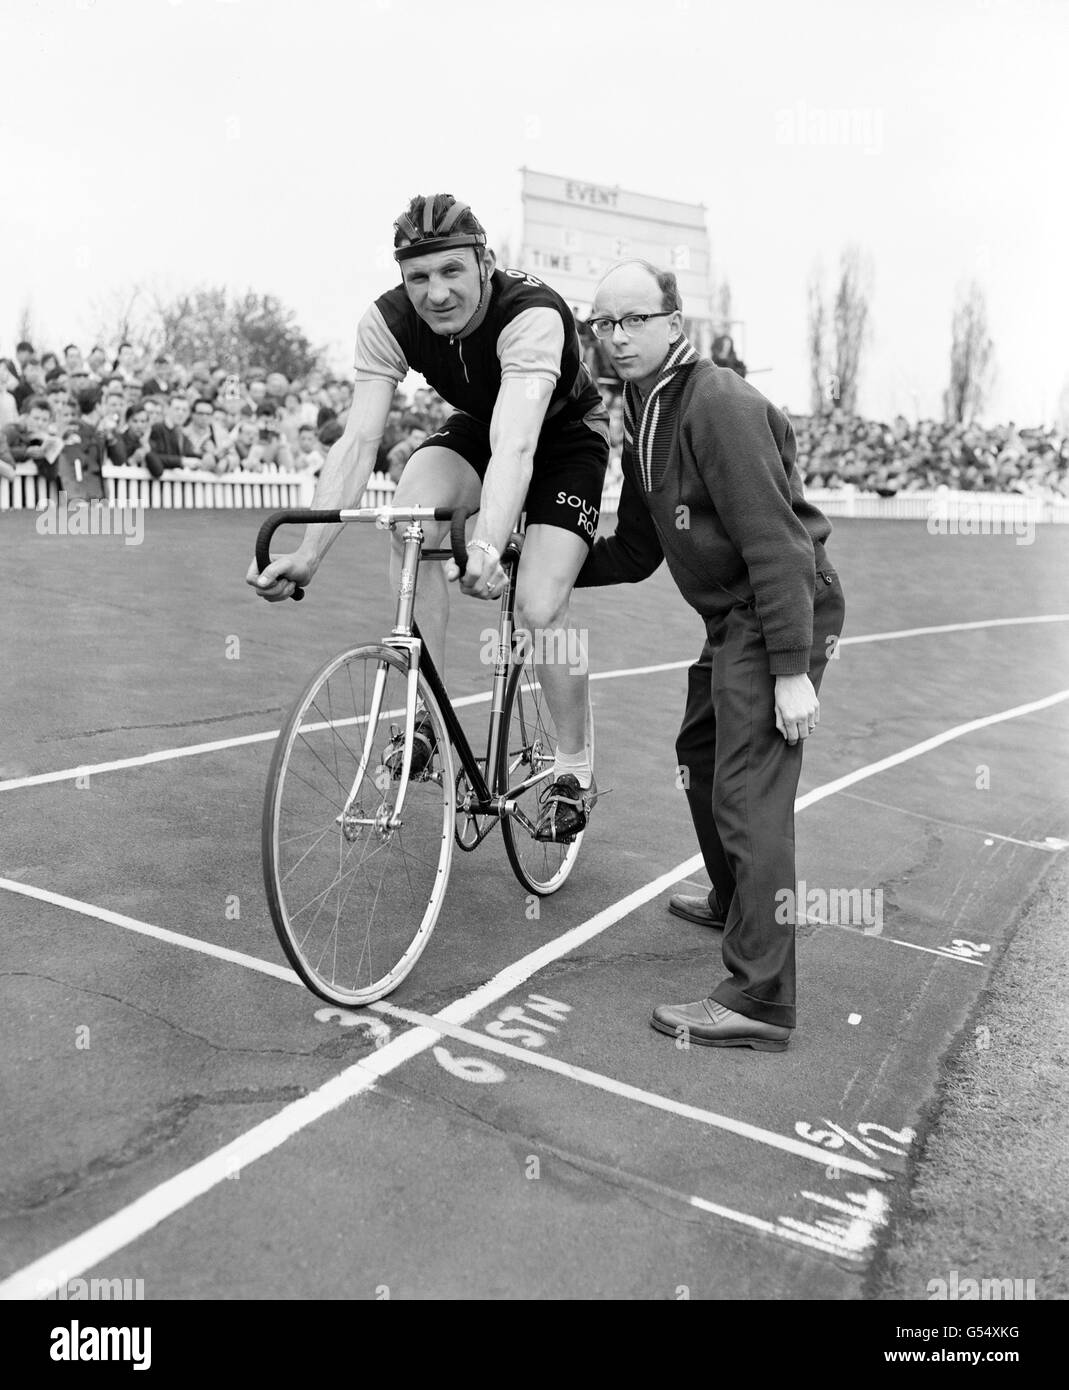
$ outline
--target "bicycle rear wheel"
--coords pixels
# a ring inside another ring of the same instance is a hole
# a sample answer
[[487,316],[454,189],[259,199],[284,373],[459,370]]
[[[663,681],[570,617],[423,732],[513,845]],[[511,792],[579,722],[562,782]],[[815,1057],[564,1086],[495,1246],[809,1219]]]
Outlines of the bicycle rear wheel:
[[[528,821],[536,825],[539,814],[539,795],[551,779],[556,747],[556,729],[530,653],[523,663],[512,666],[505,693],[501,743],[498,755],[498,788],[501,792],[535,778],[539,780],[514,798]],[[516,877],[529,891],[542,897],[556,892],[566,880],[576,861],[585,831],[566,844],[538,841],[517,817],[503,815],[501,825],[506,852]],[[592,713],[588,712],[588,744],[593,742]]]
[[427,944],[442,905],[452,857],[455,811],[453,756],[440,710],[422,674],[416,686],[437,745],[426,770],[410,778],[396,825],[399,772],[386,766],[387,754],[406,738],[407,665],[402,654],[375,644],[344,652],[326,664],[295,703],[275,747],[265,795],[262,835],[264,881],[272,919],[282,947],[301,980],[319,997],[343,1006],[358,1007],[384,997],[406,977]]

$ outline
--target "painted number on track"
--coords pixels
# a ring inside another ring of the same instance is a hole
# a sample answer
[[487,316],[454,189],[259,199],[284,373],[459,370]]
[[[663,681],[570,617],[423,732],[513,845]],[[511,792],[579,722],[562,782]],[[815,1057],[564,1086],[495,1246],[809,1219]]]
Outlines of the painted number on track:
[[[535,994],[530,994],[522,1006],[510,1005],[500,1011],[496,1017],[485,1025],[484,1030],[490,1036],[531,1049],[545,1046],[546,1035],[558,1032],[558,1026],[572,1010],[570,1005]],[[478,1084],[504,1082],[506,1074],[501,1067],[482,1057],[454,1057],[445,1046],[435,1046],[433,1056],[450,1074]]]
[[[895,1131],[881,1124],[870,1122],[862,1122],[856,1126],[857,1134],[826,1119],[821,1119],[820,1124],[826,1128],[815,1128],[806,1122],[796,1122],[795,1132],[803,1140],[832,1151],[839,1151],[849,1144],[870,1159],[877,1159],[877,1150],[904,1157],[916,1136],[914,1131],[908,1127]],[[875,1134],[883,1136],[883,1140],[871,1136]]]
[[976,959],[991,951],[991,946],[986,943],[975,943],[971,941],[955,938],[950,947],[946,948],[948,953],[967,959]]
[[323,1023],[336,1022],[343,1028],[360,1028],[366,1031],[367,1038],[373,1042],[376,1049],[383,1047],[390,1040],[391,1032],[390,1027],[380,1019],[338,1007],[326,1007],[317,1010],[314,1016],[316,1020]]

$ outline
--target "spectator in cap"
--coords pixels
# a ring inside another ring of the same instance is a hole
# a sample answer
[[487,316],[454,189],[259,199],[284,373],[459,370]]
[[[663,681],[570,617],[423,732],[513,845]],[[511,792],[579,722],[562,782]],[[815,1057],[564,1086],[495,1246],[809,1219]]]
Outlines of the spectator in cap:
[[170,360],[166,354],[162,353],[155,357],[153,367],[153,374],[142,382],[142,388],[144,396],[169,396],[172,383],[172,373]]

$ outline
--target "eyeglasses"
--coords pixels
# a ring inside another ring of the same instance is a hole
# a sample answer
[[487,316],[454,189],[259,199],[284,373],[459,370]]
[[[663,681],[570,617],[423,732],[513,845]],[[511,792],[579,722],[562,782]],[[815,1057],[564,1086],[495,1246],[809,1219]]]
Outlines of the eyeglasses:
[[214,411],[210,410],[197,410],[193,412],[196,418],[209,419],[213,417]]
[[634,313],[626,315],[619,319],[601,317],[589,320],[588,325],[597,338],[606,339],[611,337],[616,326],[619,325],[629,336],[641,330],[649,319],[670,316],[678,310],[655,313]]

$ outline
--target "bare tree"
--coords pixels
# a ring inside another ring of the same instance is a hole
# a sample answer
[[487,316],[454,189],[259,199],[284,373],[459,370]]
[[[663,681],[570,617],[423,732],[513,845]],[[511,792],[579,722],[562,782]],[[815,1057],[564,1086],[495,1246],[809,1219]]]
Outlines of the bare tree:
[[20,312],[16,331],[17,335],[16,342],[24,341],[34,342],[31,301],[27,299]]
[[959,288],[952,323],[950,382],[945,398],[946,414],[949,422],[966,423],[971,421],[982,408],[993,381],[993,343],[988,330],[986,299],[982,288],[977,281],[973,280]]
[[826,340],[827,318],[822,285],[822,272],[818,261],[812,269],[807,288],[807,345],[809,361],[810,401],[811,414],[815,416],[822,414],[829,408]]
[[869,304],[872,280],[871,264],[855,244],[844,248],[840,258],[839,279],[833,307],[834,353],[833,371],[829,394],[845,413],[855,415],[862,358],[870,334],[870,313]]
[[130,342],[139,357],[147,357],[159,349],[164,337],[157,299],[142,282],[137,282],[130,286],[113,290],[107,296],[90,304],[91,339],[102,345],[113,357],[121,343]]

